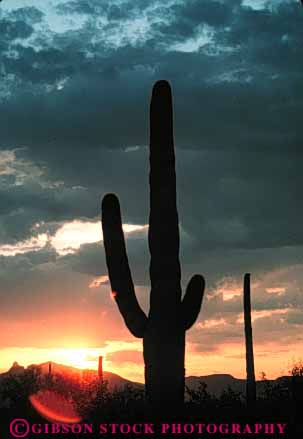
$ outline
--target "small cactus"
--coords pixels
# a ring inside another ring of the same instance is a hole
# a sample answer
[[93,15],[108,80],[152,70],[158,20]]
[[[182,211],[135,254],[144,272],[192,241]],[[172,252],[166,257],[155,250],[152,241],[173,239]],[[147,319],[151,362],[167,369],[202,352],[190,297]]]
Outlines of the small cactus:
[[135,337],[143,338],[143,349],[145,368],[146,397],[153,410],[165,413],[170,409],[174,411],[184,403],[184,388],[185,372],[184,365],[185,343],[185,332],[193,325],[199,314],[202,302],[205,282],[203,277],[199,275],[193,276],[189,283],[182,301],[181,272],[179,258],[179,232],[176,196],[176,182],[173,131],[173,118],[171,88],[167,81],[158,81],[153,88],[150,110],[150,208],[148,240],[151,257],[150,264],[150,276],[151,282],[150,305],[148,316],[142,310],[137,300],[129,266],[122,227],[122,223],[118,198],[113,194],[107,194],[102,201],[102,223],[107,266],[113,295],[127,327]]
[[256,400],[256,388],[255,373],[254,364],[253,341],[252,333],[251,312],[251,303],[250,280],[250,274],[246,273],[244,277],[244,320],[245,330],[246,352],[246,369],[247,373],[246,390],[246,397],[247,405],[253,405]]

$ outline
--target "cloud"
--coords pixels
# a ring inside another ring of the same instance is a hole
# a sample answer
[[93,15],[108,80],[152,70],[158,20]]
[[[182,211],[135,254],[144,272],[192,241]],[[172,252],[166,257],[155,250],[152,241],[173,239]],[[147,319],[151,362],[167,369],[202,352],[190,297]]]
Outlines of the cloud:
[[108,284],[109,280],[109,279],[107,275],[103,275],[96,278],[89,284],[89,288],[98,288],[102,285],[104,284]]
[[274,287],[272,288],[266,288],[266,292],[269,294],[277,294],[279,295],[285,293],[286,289],[283,287]]
[[116,363],[120,364],[123,363],[134,363],[142,365],[143,361],[143,357],[142,352],[137,351],[125,350],[123,351],[118,351],[110,353],[107,354],[106,359],[106,360],[111,362],[112,363]]
[[[84,3],[74,2],[62,4],[61,15],[76,13],[91,17],[83,23],[81,33],[70,30],[62,33],[48,32],[39,36],[39,45],[36,49],[20,44],[14,48],[31,67],[24,72],[16,61],[11,60],[7,68],[22,84],[22,89],[15,86],[10,99],[5,99],[2,123],[2,142],[16,146],[26,145],[28,149],[18,153],[20,159],[44,164],[46,178],[51,182],[63,181],[69,215],[90,217],[98,212],[98,198],[107,190],[118,192],[125,203],[124,213],[135,222],[142,222],[147,213],[147,154],[142,148],[147,142],[147,104],[152,82],[158,77],[169,77],[173,83],[175,94],[177,144],[185,150],[178,151],[177,160],[183,165],[178,168],[180,209],[184,228],[206,247],[269,247],[298,244],[302,240],[296,189],[301,186],[297,144],[300,138],[296,122],[300,101],[296,84],[301,68],[298,56],[293,53],[301,37],[298,23],[300,16],[293,5],[257,10],[240,6],[239,1],[229,4],[212,1],[206,6],[194,1],[173,5],[166,21],[160,19],[164,12],[160,5],[122,3],[114,7],[120,11],[119,23],[144,12],[150,21],[151,28],[144,30],[149,40],[142,40],[143,47],[128,38],[114,49],[109,47],[107,39],[93,40],[93,36],[101,33],[96,20],[96,1]],[[184,20],[190,29],[195,29],[195,23],[203,23],[211,28],[213,33],[211,45],[219,51],[216,55],[208,53],[206,49],[197,53],[166,52],[174,40],[171,32],[180,37]],[[283,73],[285,62],[278,67],[259,58],[263,47],[267,54],[279,53],[283,49],[286,57],[293,57],[294,64]],[[33,192],[32,201],[36,206],[47,201],[46,212],[61,213],[60,200],[40,199]],[[107,28],[114,29],[114,18],[108,19],[111,9],[106,3],[102,8]],[[22,13],[30,23],[36,11],[26,9]],[[130,155],[125,153],[137,145],[142,146]],[[190,77],[184,77],[184,65],[188,66]],[[268,44],[279,45],[279,50],[268,49]],[[140,203],[132,202],[134,192]],[[201,102],[208,102],[203,112]],[[14,118],[14,132],[9,128]],[[288,179],[290,171],[295,178]],[[287,225],[292,221],[292,231]],[[219,119],[220,129],[215,128]],[[77,202],[80,195],[84,202]],[[205,73],[201,80],[200,70]],[[247,82],[248,71],[251,79]],[[254,40],[249,39],[250,32]]]

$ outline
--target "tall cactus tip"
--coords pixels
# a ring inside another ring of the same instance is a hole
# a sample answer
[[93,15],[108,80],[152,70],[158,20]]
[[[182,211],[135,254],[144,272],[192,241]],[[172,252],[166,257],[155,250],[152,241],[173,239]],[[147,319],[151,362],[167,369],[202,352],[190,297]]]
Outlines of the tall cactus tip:
[[171,88],[170,83],[166,80],[159,80],[154,84],[153,89],[152,93],[153,95],[154,96],[159,94],[166,93],[171,94]]
[[119,202],[118,198],[115,194],[111,193],[108,193],[103,197],[101,205],[102,207],[102,211],[103,213],[107,211],[112,211],[113,209],[117,209],[117,206],[119,209]]

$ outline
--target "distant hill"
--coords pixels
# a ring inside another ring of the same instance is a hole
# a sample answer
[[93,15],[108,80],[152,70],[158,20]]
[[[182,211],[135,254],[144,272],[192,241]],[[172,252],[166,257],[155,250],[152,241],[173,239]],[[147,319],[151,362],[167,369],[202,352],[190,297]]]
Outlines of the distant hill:
[[232,375],[226,374],[215,374],[211,375],[203,376],[196,377],[198,376],[192,376],[186,377],[186,385],[189,389],[193,390],[197,390],[201,381],[207,384],[207,391],[215,396],[219,396],[223,390],[229,387],[233,390],[237,392],[244,392],[245,390],[246,380],[234,378]]
[[22,365],[21,367],[17,362],[14,362],[11,368],[7,371],[6,372],[0,373],[0,383],[2,379],[9,376],[14,376],[21,375],[24,373],[25,369]]
[[[207,385],[207,392],[219,397],[223,390],[229,387],[234,391],[245,394],[246,388],[246,380],[236,378],[228,374],[212,374],[214,375],[200,376],[192,376],[186,377],[185,383],[188,388],[192,390],[197,390],[201,381]],[[0,374],[0,384],[4,377],[23,374],[25,370],[36,369],[38,368],[43,374],[48,374],[49,370],[49,364],[51,364],[51,370],[52,374],[58,374],[86,379],[88,380],[97,378],[97,371],[88,369],[84,370],[69,366],[59,364],[52,362],[46,362],[39,365],[32,364],[26,368],[15,362],[11,368],[6,372]],[[104,371],[103,376],[108,383],[109,390],[122,388],[126,385],[131,385],[139,389],[143,389],[144,385],[141,383],[131,381],[124,378],[115,373]],[[281,377],[276,380],[257,381],[257,392],[260,393],[264,390],[266,384],[279,383],[288,387],[291,377]]]
[[[26,368],[22,367],[16,361],[11,368],[6,372],[0,374],[0,385],[2,379],[9,376],[14,376],[18,375],[23,374],[25,370],[39,369],[42,374],[47,375],[49,372],[49,365],[51,365],[51,374],[57,374],[64,375],[70,377],[74,377],[87,379],[88,381],[97,378],[98,374],[97,370],[84,369],[84,370],[73,367],[55,363],[53,362],[46,362],[38,365],[36,364],[30,365]],[[122,377],[117,374],[110,372],[104,371],[103,374],[104,380],[108,381],[108,386],[109,390],[117,389],[122,388],[126,385],[131,385],[137,388],[142,388],[145,386],[141,383],[133,382]]]
[[[192,390],[197,390],[199,386],[200,382],[204,382],[207,386],[207,391],[212,394],[219,397],[223,390],[229,387],[236,392],[246,393],[246,379],[241,379],[235,378],[231,375],[227,374],[214,374],[212,375],[196,377],[198,376],[192,376],[186,377],[186,381],[185,383],[188,388]],[[289,386],[290,384],[291,377],[285,376],[275,379],[277,380],[264,380],[256,382],[257,388],[257,393],[259,394],[263,392],[266,385],[271,384],[280,384],[283,386]]]

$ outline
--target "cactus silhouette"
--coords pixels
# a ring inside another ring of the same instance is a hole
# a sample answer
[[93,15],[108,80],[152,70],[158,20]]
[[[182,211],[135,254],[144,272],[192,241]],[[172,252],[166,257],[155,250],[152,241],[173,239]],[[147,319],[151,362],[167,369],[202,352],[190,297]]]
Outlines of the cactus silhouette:
[[255,375],[254,364],[253,341],[252,334],[251,311],[251,303],[250,280],[250,274],[246,273],[244,277],[244,320],[245,330],[246,352],[246,369],[247,373],[246,392],[246,397],[247,405],[253,405],[256,399],[256,388]]
[[185,371],[184,366],[185,344],[185,333],[194,323],[199,314],[202,302],[205,282],[203,276],[194,275],[188,284],[183,301],[181,287],[181,271],[179,259],[179,233],[176,197],[176,183],[173,126],[173,117],[171,87],[167,81],[157,81],[153,88],[150,110],[150,209],[148,239],[151,258],[150,263],[150,276],[151,282],[150,305],[148,317],[143,311],[137,301],[127,257],[118,198],[113,194],[107,194],[102,201],[102,223],[107,266],[113,295],[127,327],[135,337],[143,338],[143,351],[145,366],[145,381],[146,397],[153,410],[165,413],[176,410],[184,401],[184,389]]

